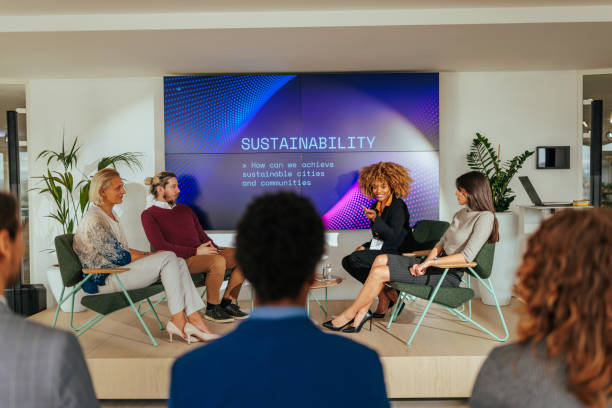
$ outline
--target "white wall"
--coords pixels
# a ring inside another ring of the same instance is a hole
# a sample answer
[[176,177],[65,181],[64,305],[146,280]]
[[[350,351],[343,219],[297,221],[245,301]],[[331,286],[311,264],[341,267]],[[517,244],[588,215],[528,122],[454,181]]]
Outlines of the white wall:
[[[581,197],[579,150],[579,101],[578,74],[574,71],[552,71],[548,72],[507,72],[441,73],[440,78],[440,217],[447,220],[458,208],[454,199],[454,178],[468,170],[465,159],[474,133],[478,131],[489,137],[494,144],[502,144],[502,159],[507,159],[526,149],[533,149],[538,145],[571,145],[571,168],[567,170],[535,170],[535,157],[530,158],[521,173],[530,177],[544,200],[569,200]],[[121,171],[127,181],[129,194],[123,207],[122,223],[126,228],[131,247],[142,248],[147,244],[139,219],[145,198],[142,179],[163,167],[163,91],[161,78],[132,78],[96,80],[37,80],[29,82],[27,95],[29,143],[31,174],[40,174],[46,167],[33,159],[42,149],[58,147],[63,126],[70,141],[77,134],[84,145],[81,167],[91,173],[93,165],[100,156],[126,151],[140,151],[145,153],[143,172]],[[57,230],[51,230],[49,220],[44,217],[48,210],[48,200],[31,193],[31,241],[33,282],[45,282],[44,270],[54,262],[54,256],[39,252],[50,247]],[[329,291],[330,298],[353,298],[361,286],[341,269],[340,261],[343,256],[368,239],[368,231],[347,231],[328,234],[329,258],[335,273],[347,279],[342,285]],[[515,179],[511,186],[517,194],[516,204],[526,204],[529,200]],[[213,235],[221,244],[231,244],[233,238],[227,234]]]
[[[46,162],[34,159],[44,149],[58,150],[61,145],[62,132],[64,132],[67,144],[72,142],[77,135],[82,148],[79,154],[79,169],[89,176],[95,173],[97,163],[101,157],[129,151],[142,152],[143,171],[131,171],[126,168],[118,168],[126,182],[127,197],[120,209],[121,222],[126,230],[129,243],[136,248],[145,249],[146,238],[140,224],[140,213],[145,202],[144,177],[155,173],[157,159],[159,167],[163,161],[163,84],[161,78],[126,78],[122,79],[44,80],[32,80],[28,82],[26,100],[27,106],[28,150],[31,176],[37,176],[46,171]],[[56,262],[55,254],[44,252],[53,246],[53,237],[61,232],[58,226],[46,216],[51,208],[51,199],[30,191],[30,226],[31,280],[36,283],[41,282],[46,283],[46,269]]]
[[[497,150],[497,145],[501,144],[501,159],[507,160],[526,150],[533,150],[540,145],[570,145],[570,170],[536,170],[535,154],[528,159],[519,174],[529,176],[543,201],[565,201],[582,198],[581,180],[580,113],[582,96],[579,92],[579,79],[577,71],[549,71],[545,72],[492,72],[444,73],[440,74],[440,216],[447,219],[459,209],[454,197],[454,178],[468,170],[465,157],[475,133],[479,132],[488,137]],[[509,184],[517,196],[513,204],[531,204],[517,177]]]

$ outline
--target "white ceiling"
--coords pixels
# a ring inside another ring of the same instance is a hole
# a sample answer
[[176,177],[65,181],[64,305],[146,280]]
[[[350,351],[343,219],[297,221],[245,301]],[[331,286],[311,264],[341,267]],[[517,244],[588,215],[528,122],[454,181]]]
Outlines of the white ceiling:
[[[251,72],[374,71],[509,71],[532,70],[580,70],[612,68],[612,1],[592,0],[378,0],[310,0],[240,0],[127,1],[38,0],[14,1],[0,0],[0,79],[151,76],[189,73]],[[440,6],[443,10],[422,9]],[[375,4],[376,10],[364,10]]]
[[25,0],[21,1],[7,0],[0,0],[0,15],[90,14],[105,13],[163,13],[237,11],[319,10],[415,9],[458,8],[513,7],[548,7],[571,6],[606,5],[612,4],[611,0],[375,0],[231,0],[183,0],[179,1],[157,0],[107,0],[103,1],[69,0]]
[[372,71],[485,71],[594,69],[612,66],[612,42],[604,39],[612,38],[612,23],[534,24],[390,27],[199,30],[16,33],[0,33],[0,42],[4,43],[0,65],[0,78],[131,76],[150,76],[185,73],[250,72]]

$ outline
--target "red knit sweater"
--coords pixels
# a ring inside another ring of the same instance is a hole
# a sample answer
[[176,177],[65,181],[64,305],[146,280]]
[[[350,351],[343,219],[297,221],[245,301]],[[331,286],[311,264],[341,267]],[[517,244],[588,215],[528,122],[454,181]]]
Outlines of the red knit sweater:
[[[197,247],[211,240],[202,228],[194,212],[188,206],[178,203],[173,209],[166,209],[155,206],[152,206],[144,211],[141,216],[141,220],[147,237],[150,243],[155,250],[165,250],[172,251],[178,256],[182,258],[187,258],[196,255]],[[213,243],[214,247],[218,246]]]

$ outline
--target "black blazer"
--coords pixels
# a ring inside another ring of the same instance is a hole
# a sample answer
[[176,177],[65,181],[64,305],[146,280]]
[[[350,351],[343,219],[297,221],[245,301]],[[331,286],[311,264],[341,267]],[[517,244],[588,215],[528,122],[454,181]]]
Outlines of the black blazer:
[[[376,217],[374,221],[370,221],[370,226],[373,236],[383,241],[382,251],[386,253],[399,253],[416,249],[417,244],[412,233],[409,221],[410,217],[408,209],[404,201],[400,198],[393,197],[391,204],[383,209],[382,214]],[[377,201],[375,201],[370,208],[375,210]],[[370,242],[363,245],[366,249],[369,249]]]

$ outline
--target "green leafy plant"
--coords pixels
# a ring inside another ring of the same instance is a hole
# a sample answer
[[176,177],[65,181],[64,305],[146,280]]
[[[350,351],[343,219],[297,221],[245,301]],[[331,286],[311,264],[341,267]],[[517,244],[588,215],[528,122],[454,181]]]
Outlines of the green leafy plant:
[[[71,146],[67,147],[62,134],[62,143],[60,151],[44,150],[37,156],[37,160],[46,159],[47,173],[35,178],[40,179],[42,186],[32,189],[39,191],[39,194],[48,194],[54,204],[54,210],[46,216],[57,221],[61,226],[63,233],[73,233],[79,221],[89,206],[89,193],[91,177],[86,175],[78,169],[78,155],[82,147],[78,143],[78,136],[73,142]],[[97,171],[109,167],[115,168],[121,163],[131,169],[137,168],[142,170],[142,165],[140,161],[141,154],[136,152],[128,152],[102,158],[97,165]],[[75,183],[75,172],[79,173],[76,177],[80,180]]]
[[500,212],[507,211],[516,196],[509,186],[510,181],[530,156],[534,154],[534,151],[526,151],[502,163],[498,153],[496,153],[488,138],[477,132],[471,144],[470,151],[467,155],[467,162],[470,169],[482,172],[488,179],[490,184],[495,211]]

